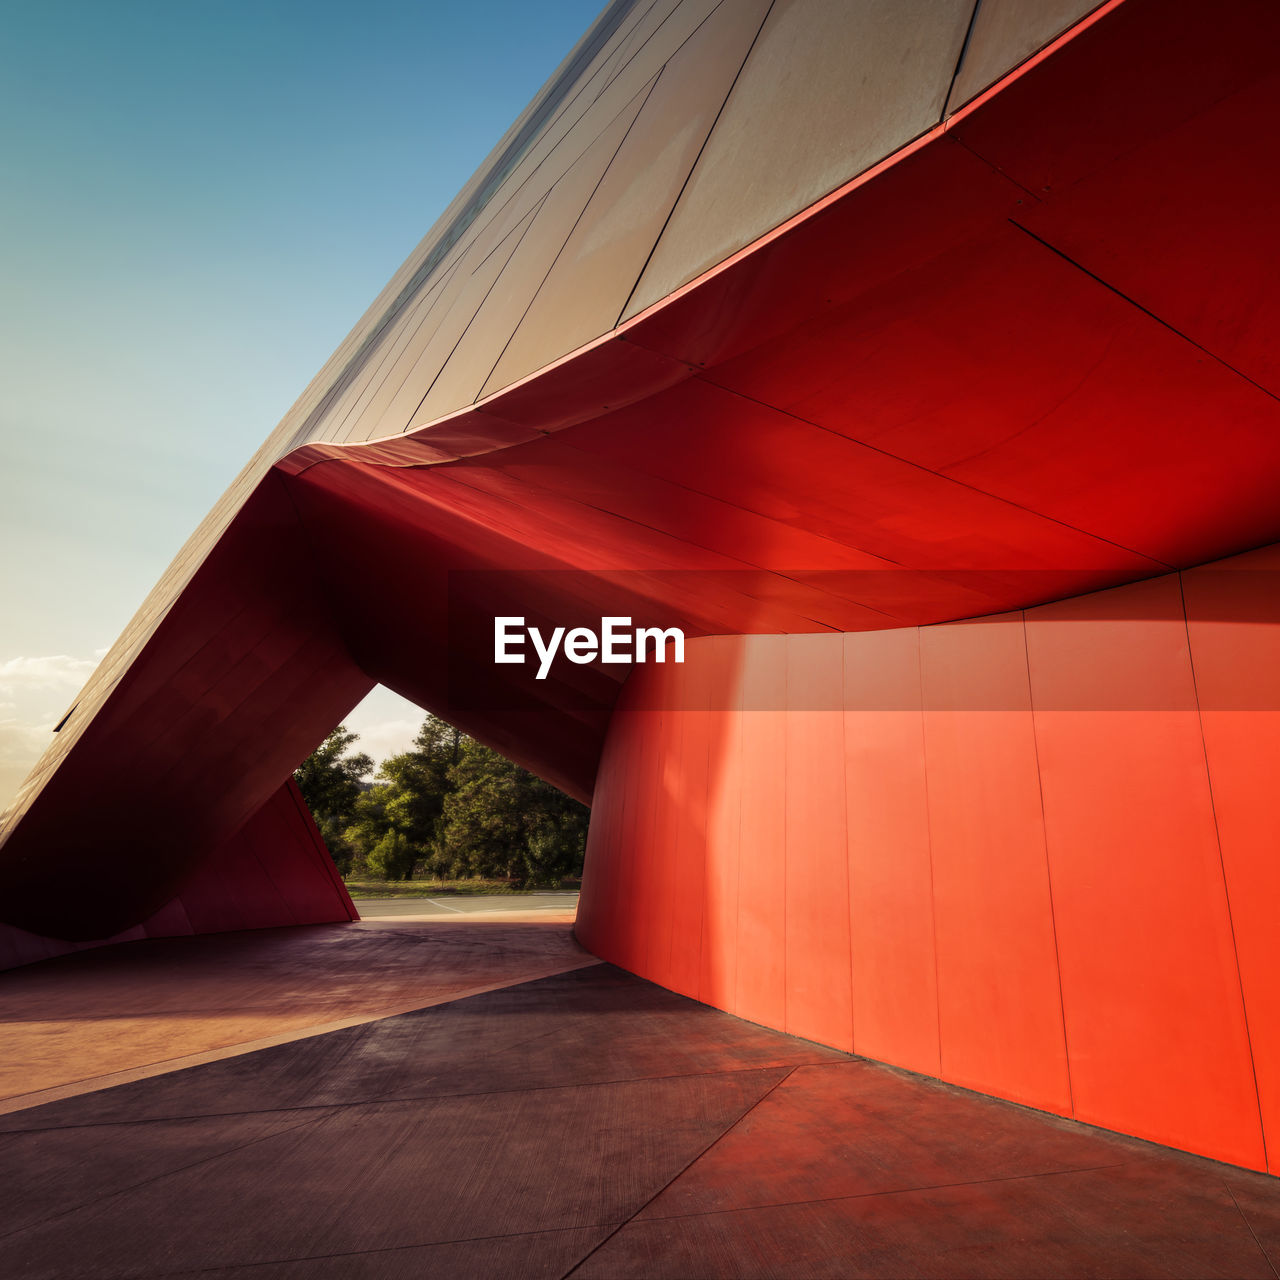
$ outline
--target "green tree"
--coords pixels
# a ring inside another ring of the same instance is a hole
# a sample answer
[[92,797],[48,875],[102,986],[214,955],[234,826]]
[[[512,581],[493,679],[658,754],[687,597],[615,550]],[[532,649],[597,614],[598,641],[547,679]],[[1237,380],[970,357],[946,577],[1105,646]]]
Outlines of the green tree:
[[504,877],[517,886],[556,882],[581,870],[589,812],[562,792],[429,714],[409,750],[387,758],[378,768],[372,786],[363,781],[374,768],[369,756],[349,751],[358,737],[340,725],[294,775],[343,876],[362,871],[387,880],[410,879],[421,864],[442,875]]
[[354,852],[354,861],[365,865],[372,875],[389,879],[409,879],[420,861],[439,869],[437,831],[445,797],[451,788],[450,771],[457,757],[463,734],[428,714],[410,750],[387,758],[378,768],[375,784],[358,801],[343,837]]
[[367,855],[367,868],[373,876],[391,881],[407,879],[411,877],[417,858],[418,851],[411,845],[403,833],[391,827]]
[[471,738],[460,742],[458,760],[450,772],[452,787],[443,804],[439,844],[442,859],[455,874],[507,877],[516,885],[558,883],[563,877],[581,872],[589,810],[554,787]]
[[350,822],[344,829],[341,836],[344,846],[351,851],[351,864],[344,875],[366,871],[369,856],[391,828],[386,812],[386,786],[375,784],[363,792],[357,801]]
[[354,851],[344,837],[345,830],[352,820],[363,789],[362,781],[373,769],[373,761],[367,754],[350,752],[350,748],[358,741],[358,735],[339,724],[324,741],[295,771],[294,777],[339,870],[344,875],[350,873]]
[[459,756],[463,734],[435,717],[427,715],[410,751],[390,757],[382,763],[378,775],[387,785],[385,808],[389,825],[402,832],[424,859],[433,853],[445,799],[452,787],[450,773]]

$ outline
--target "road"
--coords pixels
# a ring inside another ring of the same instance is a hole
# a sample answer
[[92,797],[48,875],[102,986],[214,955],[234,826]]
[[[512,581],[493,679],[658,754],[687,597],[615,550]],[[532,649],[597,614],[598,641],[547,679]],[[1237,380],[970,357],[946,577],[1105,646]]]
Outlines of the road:
[[525,894],[465,895],[441,895],[436,898],[354,898],[355,907],[363,919],[372,919],[405,916],[448,916],[462,914],[542,910],[563,912],[576,910],[579,894],[575,891],[544,891]]

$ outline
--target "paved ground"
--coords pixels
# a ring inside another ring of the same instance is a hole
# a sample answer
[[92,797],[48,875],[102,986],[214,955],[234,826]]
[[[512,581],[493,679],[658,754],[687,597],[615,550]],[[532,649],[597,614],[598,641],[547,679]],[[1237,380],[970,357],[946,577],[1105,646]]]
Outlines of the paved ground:
[[[1280,1183],[943,1086],[742,1022],[573,953],[565,923],[522,926],[559,938],[577,969],[0,1115],[0,1275],[7,1277],[149,1277],[189,1275],[277,1280],[449,1277],[620,1277],[1087,1276],[1275,1276],[1269,1258],[1280,1259]],[[376,959],[385,980],[430,961],[464,973],[503,926],[473,919],[349,927],[332,935],[328,984]],[[137,981],[146,948],[187,987],[201,973],[256,971],[259,999],[298,986],[290,954],[317,956],[305,935],[241,935],[134,945],[125,971]],[[90,951],[41,968],[58,982],[28,986],[68,1001],[83,982],[111,1009],[112,957]]]
[[369,919],[356,923],[138,942],[80,953],[0,975],[0,1114],[14,1109],[385,1016],[595,962],[572,938],[573,905],[558,912],[542,910],[468,916],[448,912],[431,927],[414,919]]
[[379,919],[400,917],[431,918],[450,915],[495,914],[507,915],[532,911],[576,912],[579,893],[567,891],[538,891],[528,894],[462,895],[441,895],[436,898],[413,898],[355,899],[355,906],[362,919]]

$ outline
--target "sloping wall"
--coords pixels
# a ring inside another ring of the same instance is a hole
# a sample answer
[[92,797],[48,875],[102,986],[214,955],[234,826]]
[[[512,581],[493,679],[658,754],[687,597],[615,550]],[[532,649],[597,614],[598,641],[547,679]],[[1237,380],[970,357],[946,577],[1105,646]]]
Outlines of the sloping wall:
[[224,843],[196,869],[177,896],[140,925],[109,938],[78,943],[49,938],[0,923],[0,970],[110,943],[195,934],[359,919],[296,784],[290,778],[231,839]]

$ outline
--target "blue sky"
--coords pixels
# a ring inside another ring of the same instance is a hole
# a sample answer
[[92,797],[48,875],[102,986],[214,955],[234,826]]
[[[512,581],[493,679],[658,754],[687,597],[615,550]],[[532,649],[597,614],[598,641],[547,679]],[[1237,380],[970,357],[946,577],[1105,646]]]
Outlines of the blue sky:
[[[252,0],[43,0],[8,8],[0,58],[0,808],[6,803],[99,654],[112,642],[181,544],[537,89],[594,19],[603,0],[473,0],[470,4]],[[421,716],[385,694],[355,717],[374,755],[397,749]]]

